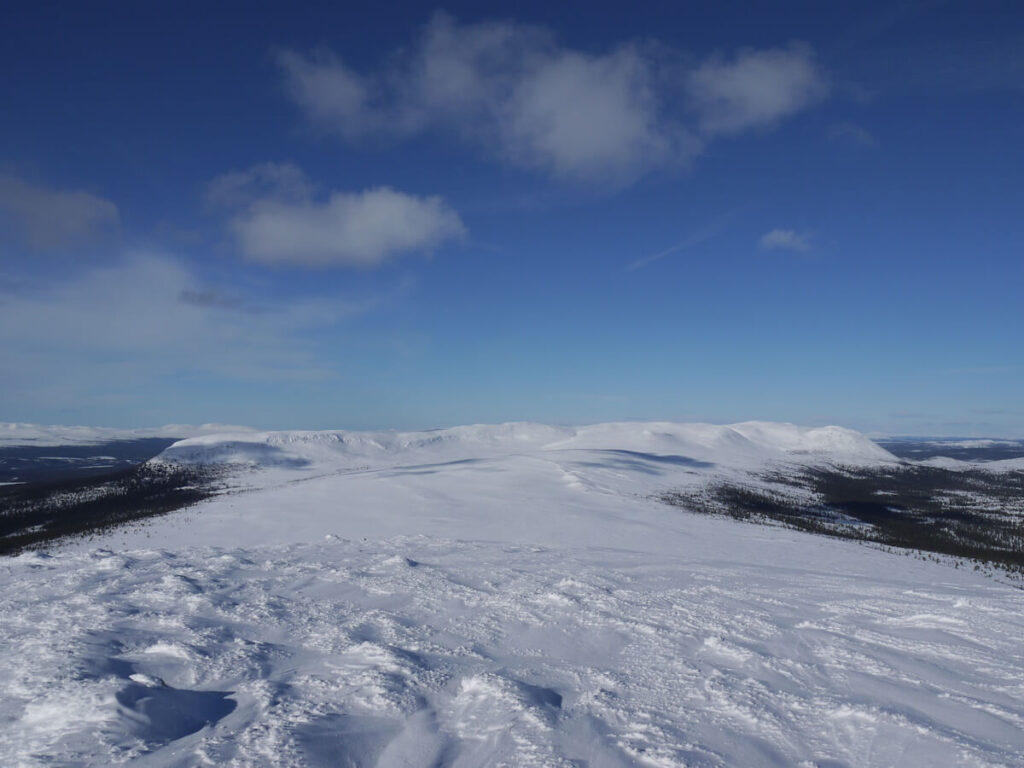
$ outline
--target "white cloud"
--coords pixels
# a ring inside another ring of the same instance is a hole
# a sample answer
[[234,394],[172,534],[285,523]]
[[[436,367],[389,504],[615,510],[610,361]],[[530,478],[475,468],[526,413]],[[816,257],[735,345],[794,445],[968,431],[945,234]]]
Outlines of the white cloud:
[[750,129],[772,127],[781,120],[802,110],[825,96],[828,89],[827,82],[816,66],[811,50],[807,46],[795,45],[787,49],[743,50],[731,61],[718,59],[706,62],[689,75],[688,90],[697,111],[701,130],[708,135],[738,133]]
[[623,48],[609,55],[596,56],[564,51],[550,57],[518,82],[508,101],[502,105],[502,118],[498,123],[498,133],[505,156],[519,165],[536,167],[562,178],[628,181],[660,165],[684,162],[697,152],[698,144],[685,129],[662,120],[649,66],[637,49]]
[[21,233],[28,247],[38,251],[55,250],[70,247],[117,226],[119,219],[116,204],[87,192],[55,190],[29,183],[15,176],[0,174],[0,216],[10,219]]
[[623,44],[601,54],[561,47],[547,29],[508,22],[460,24],[446,14],[437,13],[408,51],[393,55],[378,72],[359,73],[331,52],[321,50],[307,56],[288,50],[279,57],[289,95],[315,123],[349,141],[371,138],[401,139],[424,131],[448,131],[483,148],[485,152],[512,165],[538,169],[562,179],[623,184],[658,168],[684,165],[702,150],[703,140],[689,123],[687,106],[706,136],[771,125],[812,103],[824,93],[824,82],[808,48],[742,52],[733,63],[710,62],[687,74],[676,72],[674,53],[656,45]]
[[805,252],[811,249],[810,235],[806,233],[799,233],[790,229],[775,229],[762,235],[759,242],[761,248],[771,250],[787,250],[801,252]]
[[267,263],[298,263],[310,265],[334,264],[361,267],[376,267],[396,253],[432,249],[448,239],[461,237],[465,230],[459,217],[439,196],[419,197],[398,192],[384,186],[357,193],[333,193],[326,202],[285,203],[263,199],[232,220],[231,225],[245,254],[255,260]]
[[278,62],[287,75],[287,87],[292,98],[308,110],[311,118],[315,121],[329,125],[347,138],[354,138],[379,129],[393,127],[384,125],[384,116],[377,113],[373,105],[369,103],[371,86],[360,75],[349,68],[329,51],[321,50],[307,58],[290,51],[281,52]]
[[228,225],[247,258],[266,263],[286,263],[320,266],[376,267],[397,254],[414,251],[427,251],[465,234],[465,228],[458,214],[440,197],[410,195],[383,186],[354,193],[334,192],[321,202],[313,197],[315,187],[302,170],[291,164],[263,163],[241,172],[230,172],[217,177],[208,184],[207,197],[213,205],[237,209]]
[[266,263],[297,263],[311,265],[377,266],[396,253],[433,248],[448,239],[463,235],[464,228],[457,214],[438,197],[419,198],[382,187],[354,194],[335,193],[325,202],[284,203],[266,200],[260,201],[232,220],[231,226],[244,253],[252,259]]

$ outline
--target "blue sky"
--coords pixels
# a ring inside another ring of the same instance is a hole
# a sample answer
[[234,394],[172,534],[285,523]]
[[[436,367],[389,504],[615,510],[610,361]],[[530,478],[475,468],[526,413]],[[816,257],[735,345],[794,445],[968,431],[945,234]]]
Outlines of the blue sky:
[[0,420],[128,426],[219,421],[273,428],[420,428],[515,419],[567,423],[636,419],[833,423],[886,434],[1024,435],[1024,253],[1020,168],[1024,166],[1024,12],[1017,3],[803,3],[517,4],[514,12],[478,3],[388,4],[353,11],[338,2],[286,8],[280,4],[112,3],[23,5],[0,24],[0,305]]

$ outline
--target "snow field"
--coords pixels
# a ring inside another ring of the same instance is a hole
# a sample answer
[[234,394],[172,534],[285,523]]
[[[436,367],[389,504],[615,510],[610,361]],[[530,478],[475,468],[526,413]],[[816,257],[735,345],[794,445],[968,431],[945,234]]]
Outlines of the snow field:
[[461,428],[433,433],[270,433],[197,438],[173,445],[159,461],[237,464],[232,492],[131,530],[0,561],[0,719],[0,765],[276,766],[935,766],[1013,766],[1024,762],[1024,591],[975,573],[847,542],[687,513],[651,499],[652,493],[726,477],[754,483],[751,470],[812,462],[889,463],[893,457],[854,432],[758,425],[601,425],[577,429],[524,425]]

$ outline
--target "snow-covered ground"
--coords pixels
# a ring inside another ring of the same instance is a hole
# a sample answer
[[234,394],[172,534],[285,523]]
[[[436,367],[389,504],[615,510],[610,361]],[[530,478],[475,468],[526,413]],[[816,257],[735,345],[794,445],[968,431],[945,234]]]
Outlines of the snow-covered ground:
[[615,424],[572,429],[520,424],[414,433],[257,433],[198,437],[173,445],[157,461],[237,464],[233,491],[143,527],[0,561],[0,719],[1,765],[286,765],[473,766],[477,765],[848,766],[1024,765],[1024,591],[969,570],[797,532],[693,515],[650,499],[652,493],[787,463],[889,464],[891,456],[855,432],[756,423],[736,425]]

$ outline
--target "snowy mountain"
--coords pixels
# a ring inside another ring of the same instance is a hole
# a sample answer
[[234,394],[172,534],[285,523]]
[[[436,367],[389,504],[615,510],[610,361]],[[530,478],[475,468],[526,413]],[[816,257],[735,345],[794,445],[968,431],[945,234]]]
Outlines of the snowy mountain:
[[468,426],[421,432],[394,432],[300,431],[205,435],[182,440],[164,451],[156,460],[181,463],[244,464],[261,467],[282,465],[345,466],[496,457],[518,452],[551,452],[572,450],[627,451],[676,456],[728,466],[750,466],[772,460],[799,460],[803,457],[837,463],[858,464],[896,460],[890,453],[859,433],[839,427],[806,428],[788,424],[753,422],[730,425],[624,422],[575,427],[558,427],[529,423]]
[[658,501],[657,494],[722,481],[756,484],[761,473],[836,467],[892,469],[897,459],[854,431],[753,422],[728,426],[655,423],[605,424],[574,428],[529,424],[481,425],[426,432],[293,432],[209,434],[179,441],[153,460],[152,467],[227,467],[223,491],[195,506],[145,524],[2,560],[0,666],[0,763],[7,765],[108,765],[137,760],[144,765],[570,766],[1017,765],[1024,763],[1024,595],[1016,586],[969,569],[847,541],[698,515]]

